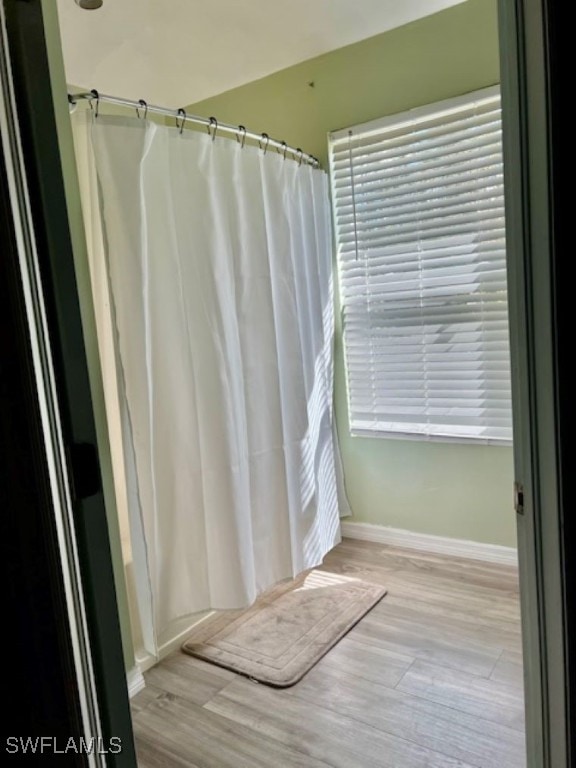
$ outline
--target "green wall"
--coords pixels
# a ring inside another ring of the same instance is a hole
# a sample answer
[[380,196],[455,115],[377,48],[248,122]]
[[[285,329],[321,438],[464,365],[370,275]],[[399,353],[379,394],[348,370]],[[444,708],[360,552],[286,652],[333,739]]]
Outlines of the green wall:
[[90,281],[86,241],[79,191],[76,164],[67,98],[67,92],[56,4],[50,0],[43,0],[42,8],[48,52],[60,151],[73,247],[85,345],[98,443],[99,456],[108,525],[125,665],[127,670],[132,668],[135,663],[126,589],[114,485],[102,380]]
[[[189,111],[264,132],[318,156],[327,168],[327,132],[495,84],[499,81],[498,37],[496,0],[469,0],[464,3],[405,26],[302,63],[190,107]],[[516,541],[514,514],[512,508],[512,449],[505,447],[352,437],[348,433],[344,369],[341,336],[338,329],[336,344],[336,408],[347,490],[355,521],[385,525],[414,531],[483,542],[514,546]]]

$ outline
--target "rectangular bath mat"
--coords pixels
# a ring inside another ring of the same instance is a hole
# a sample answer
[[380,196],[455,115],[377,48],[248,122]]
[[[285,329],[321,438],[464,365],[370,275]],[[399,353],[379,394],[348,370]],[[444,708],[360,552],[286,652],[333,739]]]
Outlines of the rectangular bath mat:
[[182,646],[183,651],[193,656],[221,666],[271,686],[282,688],[294,685],[369,611],[385,596],[386,589],[378,585],[320,570],[312,570],[293,580],[284,581],[264,593],[250,608],[240,611],[221,611],[202,622]]

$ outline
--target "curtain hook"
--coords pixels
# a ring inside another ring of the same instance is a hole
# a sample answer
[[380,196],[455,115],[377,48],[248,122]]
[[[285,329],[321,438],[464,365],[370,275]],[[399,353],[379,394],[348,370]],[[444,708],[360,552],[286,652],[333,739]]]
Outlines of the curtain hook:
[[[288,147],[287,143],[284,141],[281,142],[282,151],[282,155],[284,160],[286,159],[286,155]],[[280,154],[280,149],[278,151]]]
[[[138,103],[140,107],[144,108],[144,112],[143,119],[145,120],[147,116],[148,106],[146,101],[142,99],[140,99]],[[141,118],[140,111],[139,107],[135,107],[136,113],[139,120]]]
[[[262,133],[261,136],[262,137],[259,141],[259,148],[264,150],[263,151],[264,156],[265,155],[267,151],[269,142],[270,140],[269,135],[266,133]],[[264,147],[262,144],[263,140],[265,142]]]
[[[245,126],[241,125],[238,126],[238,131],[236,134],[236,139],[239,144],[240,144],[242,150],[244,148],[246,137],[246,130]],[[240,133],[242,134],[242,138],[240,140]]]
[[97,118],[99,113],[99,109],[100,97],[99,92],[95,89],[91,89],[91,93],[93,97],[96,101],[96,106],[94,107],[92,103],[92,98],[89,102],[90,108],[92,110],[94,118]]
[[301,148],[297,148],[296,151],[296,152],[298,155],[298,164],[299,168],[302,164],[303,158],[303,151]]
[[215,140],[217,129],[218,131],[218,122],[215,117],[211,116],[209,119],[209,123],[207,127],[208,133],[211,137],[213,142]]
[[[180,134],[182,134],[186,118],[186,111],[182,108],[178,108],[176,118],[176,126],[178,129]],[[178,121],[179,118],[181,118],[181,122]]]

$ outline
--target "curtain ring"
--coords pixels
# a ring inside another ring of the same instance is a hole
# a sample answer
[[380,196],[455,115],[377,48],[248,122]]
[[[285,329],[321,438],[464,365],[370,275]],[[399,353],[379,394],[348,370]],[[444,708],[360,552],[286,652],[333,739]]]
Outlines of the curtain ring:
[[[245,126],[239,124],[238,129],[238,133],[236,133],[236,139],[239,144],[240,144],[242,150],[244,148],[246,137],[246,130]],[[240,138],[240,133],[242,134],[242,138]]]
[[298,160],[298,164],[299,168],[302,164],[303,158],[303,151],[301,148],[297,148],[296,151],[297,154],[299,159]]
[[[267,151],[269,142],[270,140],[269,135],[266,133],[262,133],[261,136],[262,137],[259,141],[259,148],[264,150],[263,151],[264,156],[265,155]],[[265,142],[263,147],[263,141]]]
[[215,140],[216,134],[218,127],[218,122],[215,117],[211,116],[209,119],[209,123],[207,127],[208,133],[211,137],[213,142]]
[[[144,121],[147,117],[147,113],[148,107],[146,100],[140,99],[138,103],[140,107],[144,108],[144,113],[143,117]],[[138,119],[141,119],[140,111],[139,107],[135,107],[136,112]]]
[[100,97],[99,92],[95,89],[91,89],[91,93],[93,97],[96,101],[96,106],[94,107],[92,103],[92,98],[89,102],[90,108],[92,110],[94,118],[97,118],[99,113],[99,107]]
[[[281,142],[282,151],[282,155],[284,160],[286,159],[286,155],[288,147],[287,143],[284,141]],[[280,153],[280,149],[278,149],[279,154]]]
[[[180,134],[182,134],[186,118],[186,111],[182,108],[178,108],[176,118],[176,126],[178,129]],[[179,118],[181,118],[181,122],[179,124]]]

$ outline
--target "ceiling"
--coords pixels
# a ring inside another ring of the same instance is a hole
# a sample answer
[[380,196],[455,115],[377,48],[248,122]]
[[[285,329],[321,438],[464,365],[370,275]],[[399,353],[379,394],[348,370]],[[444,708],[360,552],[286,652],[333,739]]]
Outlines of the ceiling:
[[144,98],[150,102],[175,107],[194,103],[324,53],[362,40],[458,3],[462,0],[105,0],[102,8],[94,11],[81,10],[73,0],[58,0],[58,6],[67,79],[69,84],[128,98]]

